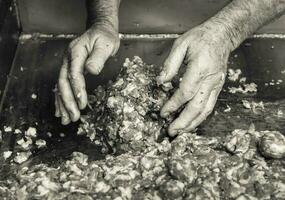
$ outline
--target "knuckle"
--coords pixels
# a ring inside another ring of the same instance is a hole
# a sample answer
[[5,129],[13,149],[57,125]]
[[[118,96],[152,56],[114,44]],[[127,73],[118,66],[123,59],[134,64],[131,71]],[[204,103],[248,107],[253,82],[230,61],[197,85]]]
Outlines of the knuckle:
[[74,47],[78,44],[78,38],[74,40],[69,43],[68,47],[68,51],[71,52]]
[[186,101],[186,100],[190,100],[191,96],[192,97],[194,93],[192,90],[188,90],[183,88],[181,88],[178,95],[179,95],[181,100]]
[[76,78],[78,74],[78,73],[74,68],[70,68],[68,71],[68,75],[69,79],[76,79]]
[[211,114],[212,112],[212,110],[207,110],[204,115],[205,118]]
[[69,47],[68,51],[70,55],[72,58],[73,60],[75,56],[76,58],[80,52],[79,50],[80,50],[79,46],[77,43],[75,46],[71,47]]
[[76,68],[71,67],[68,71],[68,78],[72,80],[76,80],[80,78],[81,74]]
[[[99,53],[102,55],[108,54],[107,53],[109,49],[106,44],[100,43],[96,43],[94,47],[94,51],[93,52]],[[93,56],[95,56],[94,53],[93,54],[92,52]]]
[[70,55],[71,57],[74,51],[74,47],[72,46],[68,46],[67,51],[69,57],[68,57],[70,60]]
[[188,100],[189,98],[188,99],[188,94],[186,92],[182,90],[179,94],[177,100],[178,104],[180,102],[184,102]]
[[[203,78],[208,77],[208,76],[209,72],[210,71],[208,66],[204,66],[206,67],[202,67],[199,72],[198,74],[199,78]],[[212,77],[210,76],[209,76],[210,79]],[[198,82],[198,80],[195,81]]]
[[68,46],[67,53],[68,51],[69,55],[74,56],[75,53],[75,55],[78,54],[84,53],[83,48],[86,47],[84,48],[88,51],[87,45],[85,43],[79,42],[73,43],[71,42]]
[[180,45],[182,45],[180,44],[184,41],[180,38],[182,37],[180,37],[176,39],[175,40],[173,44],[173,46],[178,47]]
[[65,104],[66,111],[69,113],[72,113],[74,116],[75,112],[73,108],[73,102],[69,97],[67,100],[68,103]]
[[181,99],[186,100],[189,96],[191,92],[189,91],[187,91],[183,89],[179,91],[181,92],[180,93]]
[[67,119],[68,117],[68,115],[65,110],[63,110],[65,111],[61,110],[61,117]]
[[75,39],[73,40],[69,43],[68,47],[71,48],[76,44],[77,44],[78,40],[79,39]]

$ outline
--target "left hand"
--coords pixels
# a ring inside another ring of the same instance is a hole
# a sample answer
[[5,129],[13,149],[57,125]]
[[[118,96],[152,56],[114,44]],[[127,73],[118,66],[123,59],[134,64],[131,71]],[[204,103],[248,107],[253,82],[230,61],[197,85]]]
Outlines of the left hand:
[[120,43],[118,31],[115,27],[107,22],[100,21],[95,23],[83,34],[79,37],[73,40],[69,45],[65,56],[64,56],[58,80],[58,90],[55,94],[55,117],[61,117],[62,125],[66,125],[72,122],[79,120],[80,116],[80,111],[86,107],[88,102],[87,98],[86,85],[84,75],[84,71],[97,76],[101,71],[108,58],[112,56],[117,52]]
[[170,99],[165,104],[161,110],[161,116],[166,117],[170,114],[178,110],[182,105],[187,104],[179,117],[170,124],[168,131],[170,136],[173,136],[181,132],[187,132],[192,131],[201,123],[202,123],[213,110],[219,94],[223,86],[225,78],[228,58],[232,48],[230,39],[224,30],[218,27],[213,23],[205,23],[188,31],[175,41],[170,53],[164,64],[164,68],[157,79],[159,84],[171,81],[177,73],[182,63],[185,63],[187,68],[178,88]]

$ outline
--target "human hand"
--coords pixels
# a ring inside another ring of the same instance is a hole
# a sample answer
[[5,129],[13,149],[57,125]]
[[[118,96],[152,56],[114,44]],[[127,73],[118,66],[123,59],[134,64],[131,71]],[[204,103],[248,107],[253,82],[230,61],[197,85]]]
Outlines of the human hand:
[[165,104],[161,110],[161,116],[166,117],[170,114],[176,111],[186,103],[184,110],[180,114],[180,116],[171,123],[168,129],[169,135],[173,136],[181,132],[186,132],[194,130],[200,123],[202,123],[213,110],[219,94],[223,86],[225,78],[228,58],[232,49],[232,45],[229,37],[223,29],[219,29],[214,23],[205,23],[188,31],[175,41],[171,51],[157,80],[159,84],[171,81],[177,73],[182,63],[186,63],[186,71],[182,78],[179,87],[174,94]]
[[86,71],[94,75],[98,75],[101,71],[105,63],[109,57],[114,55],[117,51],[120,43],[118,31],[113,26],[102,23],[95,23],[92,27],[79,37],[75,39],[69,44],[66,55],[64,56],[55,93],[55,117],[61,117],[61,121],[63,125],[67,125],[72,121],[74,122],[80,119],[80,110],[84,109],[88,103],[84,76],[84,72]]

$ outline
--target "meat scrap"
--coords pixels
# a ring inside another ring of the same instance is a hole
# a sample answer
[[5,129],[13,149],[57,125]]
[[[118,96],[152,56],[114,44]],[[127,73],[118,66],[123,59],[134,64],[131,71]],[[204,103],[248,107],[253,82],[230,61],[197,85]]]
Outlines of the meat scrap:
[[[0,181],[0,197],[15,199],[113,199],[119,200],[138,199],[269,199],[285,199],[284,137],[281,133],[274,131],[257,131],[252,124],[248,130],[236,129],[225,137],[218,137],[201,136],[194,133],[184,133],[178,136],[171,142],[165,135],[165,126],[171,119],[164,120],[159,117],[159,110],[171,93],[171,85],[166,86],[168,89],[158,87],[155,80],[157,73],[157,67],[145,64],[138,56],[131,60],[127,59],[121,72],[116,81],[105,87],[99,86],[89,98],[90,107],[94,109],[82,117],[78,134],[88,136],[93,143],[110,152],[103,160],[90,160],[87,155],[80,152],[73,152],[72,157],[56,166],[51,166],[44,163],[21,167],[16,171],[5,181]],[[30,143],[27,139],[19,142],[21,152],[14,153],[18,158],[18,163],[24,162],[26,157],[21,153],[25,147],[29,149]],[[37,146],[44,146],[45,142],[36,140]],[[30,130],[31,140],[35,132]]]

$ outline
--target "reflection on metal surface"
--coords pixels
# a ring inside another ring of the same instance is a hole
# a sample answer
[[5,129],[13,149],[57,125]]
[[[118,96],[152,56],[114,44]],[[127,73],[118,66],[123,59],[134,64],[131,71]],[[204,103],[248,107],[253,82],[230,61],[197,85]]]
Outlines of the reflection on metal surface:
[[[179,34],[124,34],[120,33],[119,35],[120,39],[124,40],[133,39],[174,39],[179,37],[181,35]],[[77,34],[50,34],[38,33],[28,34],[22,33],[19,39],[22,41],[24,40],[35,39],[50,39],[48,38],[57,39],[72,39],[78,36]]]
[[[175,39],[182,35],[180,34],[126,34],[120,33],[119,35],[120,39],[124,40],[135,39]],[[28,34],[22,33],[19,39],[22,40],[26,40],[34,38],[45,39],[51,38],[54,39],[72,39],[78,36],[77,34],[48,34],[38,33]],[[253,38],[258,39],[263,39],[261,38],[268,39],[285,39],[285,34],[253,34],[253,35],[249,37],[249,39]]]
[[48,34],[38,33],[28,34],[22,33],[19,38],[20,41],[23,41],[31,39],[72,39],[78,36],[79,35],[73,34],[57,34],[59,35],[52,34]]
[[182,34],[120,34],[120,38],[123,39],[173,39],[177,38]]
[[265,38],[272,39],[285,39],[285,34],[253,34],[255,35],[251,36],[251,38],[255,38],[262,39],[262,38],[267,39]]

